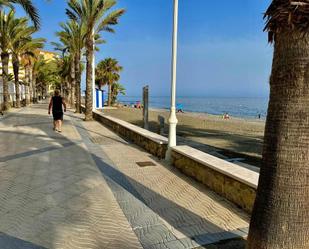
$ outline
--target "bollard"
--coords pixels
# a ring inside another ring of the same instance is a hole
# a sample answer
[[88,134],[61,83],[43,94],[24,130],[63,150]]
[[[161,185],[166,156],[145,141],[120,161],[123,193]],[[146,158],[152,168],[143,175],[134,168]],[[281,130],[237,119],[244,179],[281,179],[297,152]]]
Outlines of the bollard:
[[144,87],[143,88],[143,117],[144,129],[149,129],[149,87],[148,85]]
[[158,132],[161,136],[162,134],[163,136],[164,132],[165,118],[163,116],[159,115],[158,116],[158,120],[159,126]]

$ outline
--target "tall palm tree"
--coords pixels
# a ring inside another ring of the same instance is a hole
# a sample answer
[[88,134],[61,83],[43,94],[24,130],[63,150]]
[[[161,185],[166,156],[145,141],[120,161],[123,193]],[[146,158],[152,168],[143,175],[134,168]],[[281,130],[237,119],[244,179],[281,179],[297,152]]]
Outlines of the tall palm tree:
[[70,55],[65,55],[67,56],[57,58],[54,62],[55,66],[55,71],[57,74],[59,78],[59,82],[56,87],[61,90],[61,94],[66,98],[70,95],[69,90],[70,92],[69,83],[71,75],[71,60]]
[[27,18],[20,18],[18,25],[14,26],[15,32],[11,32],[11,40],[10,44],[11,44],[10,50],[12,55],[12,60],[14,75],[15,82],[16,100],[16,107],[19,108],[20,106],[20,101],[19,80],[20,57],[26,54],[30,56],[34,56],[34,51],[44,46],[45,39],[41,38],[32,38],[31,35],[33,35],[37,28],[30,26],[29,28]]
[[309,42],[309,5],[308,1],[273,0],[266,12],[266,29],[269,35],[269,41],[274,43],[274,55],[270,83],[270,97],[265,132],[262,164],[256,200],[253,210],[248,239],[248,249],[309,249],[309,153],[308,149],[309,133]]
[[35,57],[31,57],[33,58],[33,62],[30,74],[31,75],[33,96],[33,103],[37,103],[38,98],[37,85],[37,78],[40,71],[42,67],[43,69],[47,62],[44,58],[43,56],[37,56]]
[[72,94],[72,103],[74,103],[74,96],[76,101],[76,112],[80,113],[81,112],[80,108],[81,104],[81,56],[84,45],[86,30],[84,25],[79,25],[81,24],[74,20],[71,20],[66,23],[61,23],[60,25],[62,30],[59,32],[57,32],[57,36],[58,36],[62,44],[58,44],[58,48],[66,49],[70,54],[71,58],[71,72]]
[[14,7],[11,5],[14,4],[18,4],[22,6],[26,13],[31,19],[33,21],[34,25],[37,29],[39,28],[40,24],[39,16],[37,8],[34,6],[31,0],[0,0],[0,9],[4,6]]
[[58,61],[56,60],[52,60],[50,61],[46,61],[43,66],[40,67],[37,73],[36,80],[37,86],[41,93],[41,96],[47,96],[49,86],[52,86],[54,89],[60,86],[62,80],[61,79],[59,71]]
[[9,65],[10,51],[11,33],[14,29],[15,25],[16,27],[18,23],[19,22],[17,18],[15,18],[14,11],[11,10],[7,15],[6,15],[4,11],[0,11],[0,45],[1,53],[2,71],[3,93],[3,99],[4,109],[7,110],[10,108],[9,97],[9,90],[8,86],[9,76]]
[[[18,83],[19,81],[19,76],[18,78],[19,73],[20,63],[20,58],[25,55],[26,56],[34,58],[36,57],[35,52],[36,54],[37,50],[43,48],[46,40],[43,38],[31,38],[29,39],[23,39],[22,42],[19,47],[16,47],[16,51],[13,47],[12,52],[12,60],[15,78],[15,85],[17,81]],[[35,82],[32,84],[35,85]]]
[[121,72],[123,68],[121,67],[116,59],[110,58],[106,58],[106,59],[98,63],[96,70],[96,82],[98,83],[99,87],[106,85],[108,85],[108,106],[112,106],[112,85],[119,81],[120,77],[119,72]]
[[[57,59],[57,67],[64,67],[63,69],[59,68],[60,71],[67,71],[68,69],[69,74],[64,78],[63,79],[65,83],[65,87],[67,90],[68,98],[68,102],[70,105],[74,105],[75,100],[76,96],[75,90],[76,90],[75,67],[74,60],[74,54],[72,54],[72,42],[71,38],[68,33],[64,32],[66,31],[60,31],[62,32],[57,32],[56,34],[59,38],[61,42],[62,43],[54,42],[50,43],[55,46],[54,49],[61,52],[62,56]],[[64,24],[62,22],[61,26],[66,24]]]
[[76,20],[86,27],[86,32],[85,38],[86,56],[87,63],[86,68],[86,103],[85,120],[92,120],[92,107],[93,103],[92,82],[92,74],[93,70],[92,65],[95,47],[94,41],[96,35],[104,31],[109,32],[114,32],[113,26],[118,24],[118,20],[121,15],[125,12],[124,9],[120,9],[112,11],[110,9],[116,5],[116,0],[70,0],[68,3],[69,7],[67,10],[67,14],[71,19]]
[[26,95],[26,105],[31,104],[29,103],[33,102],[33,93],[32,74],[33,61],[35,60],[38,55],[37,50],[36,52],[35,50],[28,53],[22,54],[21,59],[21,63],[25,71],[25,77]]

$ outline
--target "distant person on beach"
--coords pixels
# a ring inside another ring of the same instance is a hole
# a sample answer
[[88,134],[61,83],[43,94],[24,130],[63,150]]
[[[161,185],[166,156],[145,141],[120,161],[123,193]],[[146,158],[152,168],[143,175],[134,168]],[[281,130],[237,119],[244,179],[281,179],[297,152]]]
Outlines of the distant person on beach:
[[223,119],[230,119],[230,117],[228,113],[226,113],[223,115]]
[[261,119],[261,114],[258,114],[258,119]]
[[61,133],[62,131],[63,112],[63,109],[65,113],[66,111],[66,105],[64,100],[60,95],[60,94],[59,90],[55,90],[54,95],[51,99],[49,105],[48,114],[50,115],[52,109],[53,119],[54,119],[53,126],[53,130]]
[[135,105],[135,108],[141,109],[141,102],[139,101],[137,101]]
[[181,104],[178,104],[176,105],[176,109],[177,113],[181,112],[179,113],[184,113],[183,109],[183,105]]

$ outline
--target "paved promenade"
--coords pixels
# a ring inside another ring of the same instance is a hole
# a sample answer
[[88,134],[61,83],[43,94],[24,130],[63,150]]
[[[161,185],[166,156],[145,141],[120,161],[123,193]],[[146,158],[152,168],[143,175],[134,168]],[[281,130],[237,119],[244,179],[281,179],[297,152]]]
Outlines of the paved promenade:
[[[221,248],[236,248],[233,241],[226,247],[214,247],[209,245],[221,241],[246,236],[249,218],[247,214],[203,186],[184,176],[175,169],[158,160],[138,147],[124,140],[97,122],[83,122],[81,116],[67,111],[62,134],[52,131],[52,119],[47,114],[47,104],[38,104],[31,107],[13,111],[0,118],[0,249],[66,248],[131,249],[144,248],[148,249]],[[136,162],[152,161],[155,166],[139,167]]]

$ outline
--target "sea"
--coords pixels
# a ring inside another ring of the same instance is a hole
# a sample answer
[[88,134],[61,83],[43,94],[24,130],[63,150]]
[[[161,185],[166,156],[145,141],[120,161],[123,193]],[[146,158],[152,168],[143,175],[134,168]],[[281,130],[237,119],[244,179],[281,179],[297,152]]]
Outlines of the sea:
[[[181,104],[185,112],[193,112],[210,114],[215,115],[222,115],[227,113],[232,117],[246,118],[250,118],[257,119],[260,114],[261,119],[265,119],[267,112],[268,98],[266,98],[230,97],[226,98],[222,97],[177,97],[177,104]],[[150,96],[149,104],[150,108],[169,109],[170,103],[170,98],[162,96]],[[118,101],[123,104],[131,105],[137,102],[142,100],[142,98],[137,96],[120,96]]]

